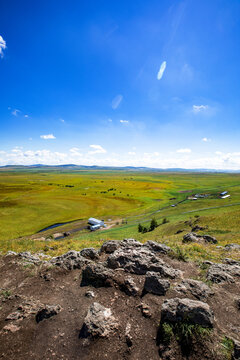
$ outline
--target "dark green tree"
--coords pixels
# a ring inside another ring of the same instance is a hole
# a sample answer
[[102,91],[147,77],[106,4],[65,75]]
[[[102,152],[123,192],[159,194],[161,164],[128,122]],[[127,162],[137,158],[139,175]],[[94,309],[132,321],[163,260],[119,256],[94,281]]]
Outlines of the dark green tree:
[[158,225],[158,224],[155,218],[154,217],[151,221],[149,231],[153,231]]
[[138,227],[138,232],[142,232],[143,231],[143,227],[139,222]]

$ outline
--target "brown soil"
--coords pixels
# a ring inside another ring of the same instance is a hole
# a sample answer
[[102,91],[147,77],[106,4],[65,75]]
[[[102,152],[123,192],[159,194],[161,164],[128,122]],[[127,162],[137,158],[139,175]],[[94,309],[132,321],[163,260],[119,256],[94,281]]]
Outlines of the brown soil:
[[[240,296],[240,290],[239,283],[214,285],[215,295],[209,298],[208,302],[215,315],[215,326],[211,338],[203,340],[205,345],[197,343],[193,345],[194,351],[189,358],[182,355],[178,345],[170,348],[168,357],[160,355],[157,343],[157,335],[160,319],[161,305],[166,298],[181,297],[188,297],[196,300],[193,296],[180,294],[173,289],[174,284],[178,283],[182,280],[171,280],[171,287],[165,296],[157,296],[147,293],[143,298],[139,297],[128,296],[115,287],[104,288],[80,287],[81,279],[81,270],[68,271],[47,265],[24,265],[17,256],[0,257],[0,358],[8,360],[44,359],[87,360],[118,360],[123,359],[127,360],[188,359],[210,359],[220,360],[225,358],[221,355],[219,340],[225,334],[236,339],[240,339],[240,312],[237,308],[235,302]],[[107,338],[87,341],[78,337],[89,306],[95,301],[106,307],[111,309],[119,324],[117,330]],[[200,270],[195,264],[182,262],[163,256],[167,263],[184,272],[184,278],[196,278],[200,276]],[[36,322],[36,309],[38,304],[59,305],[63,308],[58,314],[42,321]],[[16,320],[5,320],[9,315],[27,305],[30,309],[23,318]],[[127,322],[131,324],[132,347],[127,346],[125,332]],[[139,306],[143,302],[150,307],[151,317],[144,317]],[[143,288],[144,276],[131,274],[138,286]],[[95,299],[84,296],[89,289],[95,292]]]

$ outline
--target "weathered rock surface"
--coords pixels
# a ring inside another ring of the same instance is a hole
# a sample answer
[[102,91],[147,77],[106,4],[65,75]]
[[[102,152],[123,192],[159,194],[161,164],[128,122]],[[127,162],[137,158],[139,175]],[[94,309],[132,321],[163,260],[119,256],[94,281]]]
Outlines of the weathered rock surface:
[[96,260],[99,259],[99,255],[98,251],[93,248],[86,248],[80,251],[80,255],[84,257],[92,260]]
[[69,270],[78,269],[80,269],[87,264],[91,263],[91,261],[81,256],[80,252],[79,252],[72,250],[60,256],[52,258],[50,262],[51,264],[65,268]]
[[208,280],[210,280],[215,283],[228,282],[234,282],[234,277],[240,277],[240,266],[236,265],[220,264],[212,264],[208,270],[207,277]]
[[91,337],[95,338],[96,337],[107,337],[117,326],[117,322],[115,318],[112,314],[111,308],[106,308],[100,304],[95,301],[89,308],[87,315],[85,318],[84,323],[80,332],[80,337],[82,338]]
[[41,262],[40,258],[36,255],[33,255],[29,252],[22,252],[17,255],[26,262],[35,264],[39,264]]
[[104,287],[108,287],[113,285],[113,280],[115,276],[115,274],[113,270],[107,268],[101,263],[94,264],[94,263],[86,266],[86,267],[82,272],[82,277],[81,286],[85,286]]
[[206,301],[209,296],[214,294],[210,287],[203,282],[201,281],[190,279],[184,279],[182,282],[175,287],[175,290],[181,293],[186,294],[189,292],[199,300],[204,301]]
[[240,245],[233,243],[225,245],[225,250],[229,251],[234,250],[240,251]]
[[234,340],[234,345],[233,356],[233,360],[239,360],[240,358],[240,341]]
[[171,251],[171,248],[164,244],[158,243],[154,241],[148,240],[143,246],[152,251],[158,253],[166,254]]
[[146,274],[147,271],[152,271],[159,272],[162,277],[177,278],[175,277],[181,276],[181,271],[177,270],[170,266],[165,263],[160,259],[151,251],[145,248],[139,248],[138,250],[129,248],[123,249],[120,248],[108,257],[107,262],[108,266],[113,269],[122,268],[126,271],[129,272],[141,275]]
[[122,281],[121,280],[117,280],[117,282],[121,291],[125,292],[127,295],[131,296],[135,296],[139,295],[140,291],[140,290],[135,283],[133,279],[134,278],[128,277]]
[[61,310],[62,309],[60,305],[46,305],[46,306],[39,310],[36,315],[36,322],[38,323],[43,320],[46,319],[47,319],[58,314]]
[[165,295],[170,286],[170,282],[168,280],[162,279],[160,275],[158,273],[154,272],[147,272],[146,275],[144,286],[144,292],[148,292],[157,295]]
[[207,243],[211,243],[216,244],[217,242],[216,238],[209,235],[199,235],[193,232],[192,232],[185,234],[183,237],[183,243],[193,242],[200,243],[204,242]]
[[105,253],[109,254],[112,253],[120,247],[120,244],[121,242],[117,240],[112,240],[104,242],[100,249],[100,253]]
[[186,321],[192,324],[196,324],[200,325],[204,327],[213,327],[214,316],[208,304],[200,301],[192,300],[186,298],[184,299],[176,298],[165,300],[162,306],[161,317],[161,322],[166,322],[175,323],[179,322]]

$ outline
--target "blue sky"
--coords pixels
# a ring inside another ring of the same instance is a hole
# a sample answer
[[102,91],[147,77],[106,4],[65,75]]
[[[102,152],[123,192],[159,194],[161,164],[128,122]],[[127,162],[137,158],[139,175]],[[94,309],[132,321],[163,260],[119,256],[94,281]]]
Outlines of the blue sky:
[[0,19],[0,164],[59,164],[70,163],[92,165],[101,165],[199,168],[240,169],[240,80],[240,0],[194,0],[106,1],[45,0],[39,1],[21,0],[1,1]]

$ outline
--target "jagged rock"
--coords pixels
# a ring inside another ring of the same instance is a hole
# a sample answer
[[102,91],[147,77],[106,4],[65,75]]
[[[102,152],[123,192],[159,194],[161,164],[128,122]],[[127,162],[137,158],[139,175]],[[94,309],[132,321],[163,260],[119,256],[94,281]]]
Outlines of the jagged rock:
[[115,275],[114,271],[111,270],[105,267],[102,263],[97,263],[99,264],[89,264],[84,270],[83,268],[81,286],[86,286],[90,285],[96,287],[105,287],[112,286]]
[[85,295],[86,297],[90,298],[94,298],[95,296],[94,292],[90,290],[86,292]]
[[6,321],[17,320],[23,318],[23,314],[18,311],[11,313],[5,318]]
[[167,254],[170,250],[171,252],[171,248],[164,244],[158,243],[154,241],[148,240],[150,241],[148,241],[142,246],[145,247],[148,249],[157,253],[160,253]]
[[139,289],[136,285],[133,279],[134,278],[128,277],[122,282],[120,282],[118,278],[117,282],[120,288],[120,290],[124,291],[127,295],[131,296],[135,296],[139,295]]
[[20,252],[22,253],[18,253],[18,256],[26,262],[35,264],[39,264],[41,261],[39,257],[35,255],[35,256],[33,255],[29,252]]
[[99,337],[106,337],[117,327],[117,323],[114,317],[110,308],[106,308],[100,304],[95,302],[89,307],[87,315],[85,318],[84,323],[80,332],[80,338],[94,337],[92,338]]
[[58,314],[61,310],[62,309],[60,305],[46,305],[46,306],[39,310],[36,315],[36,322],[38,323],[43,320],[51,317]]
[[233,243],[225,245],[225,250],[229,251],[234,250],[240,251],[240,245]]
[[218,283],[225,282],[234,282],[234,277],[236,276],[240,276],[240,266],[236,265],[220,264],[212,264],[208,270],[207,277],[207,279],[212,281],[213,282]]
[[154,272],[147,272],[146,275],[144,286],[144,292],[148,292],[157,295],[165,295],[170,286],[170,282],[168,280],[162,279],[160,275],[158,273]]
[[235,260],[230,258],[226,258],[222,261],[226,264],[231,265],[236,265],[240,266],[240,261]]
[[196,324],[200,325],[204,327],[213,327],[213,322],[214,318],[213,313],[210,308],[209,305],[201,301],[191,300],[187,298],[183,299],[177,298],[172,298],[174,299],[165,300],[162,306],[161,315],[161,322],[168,322],[175,323],[179,322],[186,321],[192,324]]
[[140,248],[144,245],[138,241],[134,239],[128,238],[130,239],[124,239],[120,242],[120,246],[123,248],[128,249],[126,248],[130,249],[129,248],[131,249],[136,248],[134,249],[139,248]]
[[146,274],[147,271],[153,271],[158,272],[164,277],[168,277],[173,278],[181,276],[181,271],[173,268],[165,263],[160,259],[151,251],[145,248],[133,249],[122,249],[120,248],[108,257],[107,262],[108,266],[113,269],[122,268],[126,271],[137,274],[142,275]]
[[183,243],[194,242],[201,243],[203,242],[212,243],[216,244],[217,242],[216,238],[209,235],[197,235],[196,233],[192,232],[189,233],[184,235],[183,238]]
[[198,235],[193,232],[192,232],[185,234],[183,237],[183,243],[194,242],[198,242],[199,240]]
[[152,315],[150,309],[150,308],[147,304],[143,303],[142,302],[139,306],[138,304],[138,307],[141,311],[142,315],[147,318],[150,318]]
[[192,232],[200,231],[205,230],[205,227],[199,226],[200,225],[196,225],[192,228]]
[[211,295],[215,294],[214,293],[209,286],[207,286],[204,282],[191,279],[185,279],[178,285],[175,288],[176,291],[186,294],[188,291],[199,300],[204,301]]
[[86,248],[80,251],[80,255],[86,258],[93,260],[97,260],[99,258],[99,254],[98,251],[97,251],[93,248]]
[[6,255],[7,256],[15,256],[18,254],[16,252],[12,251],[8,251]]
[[12,324],[7,324],[9,325],[5,325],[3,328],[3,331],[14,333],[20,330],[20,327],[16,325]]
[[236,340],[234,340],[234,344],[233,355],[233,360],[239,360],[240,358],[240,342]]
[[112,253],[120,247],[120,241],[116,240],[110,240],[112,241],[108,241],[104,242],[100,249],[100,253],[103,253],[104,252],[108,254]]
[[130,334],[131,328],[131,324],[128,322],[126,326],[125,333],[126,342],[128,347],[131,347],[133,343],[132,340],[132,336]]
[[50,261],[51,264],[65,268],[69,270],[77,269],[81,269],[84,265],[91,263],[91,261],[87,259],[80,255],[80,252],[79,252],[72,250],[60,256],[52,258]]

